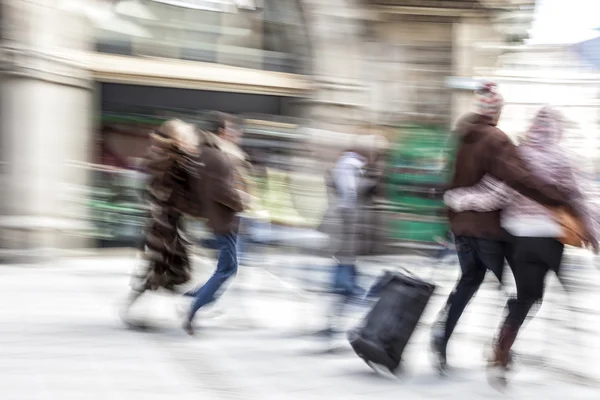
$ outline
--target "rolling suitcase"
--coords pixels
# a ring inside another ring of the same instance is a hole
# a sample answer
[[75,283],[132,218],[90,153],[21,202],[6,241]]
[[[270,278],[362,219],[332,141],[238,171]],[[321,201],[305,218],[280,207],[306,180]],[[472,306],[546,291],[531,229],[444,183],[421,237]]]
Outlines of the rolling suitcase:
[[381,288],[381,294],[379,299],[365,318],[361,326],[351,332],[348,337],[350,343],[356,354],[372,367],[376,365],[383,366],[393,373],[399,366],[403,352],[435,289],[435,285],[426,282],[414,276],[397,272],[388,272],[378,283]]

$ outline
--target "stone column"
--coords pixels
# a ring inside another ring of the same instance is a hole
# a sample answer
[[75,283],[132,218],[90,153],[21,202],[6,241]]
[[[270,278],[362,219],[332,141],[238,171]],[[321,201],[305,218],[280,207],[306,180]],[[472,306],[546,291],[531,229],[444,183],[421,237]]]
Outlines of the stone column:
[[85,210],[82,192],[70,189],[86,185],[88,175],[84,169],[69,167],[73,162],[89,161],[89,146],[92,129],[92,81],[82,61],[83,51],[88,48],[90,32],[82,15],[57,8],[63,2],[48,0],[26,1],[10,0],[3,3],[3,40],[0,47],[1,56],[0,101],[2,105],[0,124],[2,139],[3,182],[0,215],[4,253],[24,257],[44,255],[42,249],[72,247],[82,242],[75,235],[77,223],[85,221]]

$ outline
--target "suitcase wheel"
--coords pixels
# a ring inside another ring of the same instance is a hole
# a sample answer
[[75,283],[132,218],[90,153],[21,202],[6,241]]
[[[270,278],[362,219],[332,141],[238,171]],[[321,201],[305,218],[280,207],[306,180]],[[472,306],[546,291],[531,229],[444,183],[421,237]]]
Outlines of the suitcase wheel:
[[393,373],[398,367],[399,363],[394,361],[386,352],[373,342],[366,340],[359,335],[356,335],[350,343],[357,356],[367,363],[370,367],[379,372],[373,365],[377,365],[387,369]]

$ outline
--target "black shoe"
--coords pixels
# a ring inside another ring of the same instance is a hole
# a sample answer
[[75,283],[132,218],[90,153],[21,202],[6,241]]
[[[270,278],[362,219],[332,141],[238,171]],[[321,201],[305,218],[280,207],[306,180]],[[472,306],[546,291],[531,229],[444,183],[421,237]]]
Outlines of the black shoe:
[[185,332],[190,336],[194,336],[195,333],[192,321],[189,317],[186,317],[184,321],[182,326]]
[[447,344],[442,336],[437,335],[433,335],[431,339],[430,347],[431,353],[433,357],[433,362],[436,369],[440,374],[444,374],[448,371],[447,356]]

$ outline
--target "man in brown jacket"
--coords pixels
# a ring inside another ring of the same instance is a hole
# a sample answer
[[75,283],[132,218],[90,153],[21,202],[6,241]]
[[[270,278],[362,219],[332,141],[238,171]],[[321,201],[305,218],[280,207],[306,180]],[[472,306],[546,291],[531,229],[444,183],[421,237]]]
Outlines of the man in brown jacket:
[[195,298],[184,322],[184,328],[191,336],[194,332],[192,322],[197,311],[202,307],[215,301],[218,293],[226,282],[236,275],[238,267],[237,252],[237,241],[239,221],[236,214],[243,211],[248,200],[246,194],[236,188],[235,167],[233,162],[228,155],[221,150],[217,134],[221,134],[224,122],[221,118],[215,115],[214,127],[210,130],[214,133],[202,132],[202,139],[199,168],[197,178],[192,184],[192,191],[202,210],[202,215],[206,218],[208,226],[214,233],[218,250],[218,261],[216,270],[210,279],[200,288],[186,294]]
[[[459,142],[450,189],[473,186],[479,182],[485,174],[490,174],[524,195],[542,204],[549,206],[569,206],[568,193],[562,193],[552,182],[544,182],[533,175],[518,155],[516,148],[506,134],[496,127],[503,105],[503,100],[494,83],[488,83],[476,92],[476,112],[468,114],[458,122],[456,132],[459,136]],[[440,314],[432,335],[432,350],[437,358],[437,367],[443,372],[446,367],[446,350],[447,344],[466,306],[480,286],[488,269],[492,271],[501,282],[505,257],[511,265],[508,238],[500,225],[500,211],[482,212],[467,211],[458,213],[450,210],[449,217],[461,268],[461,276]]]

